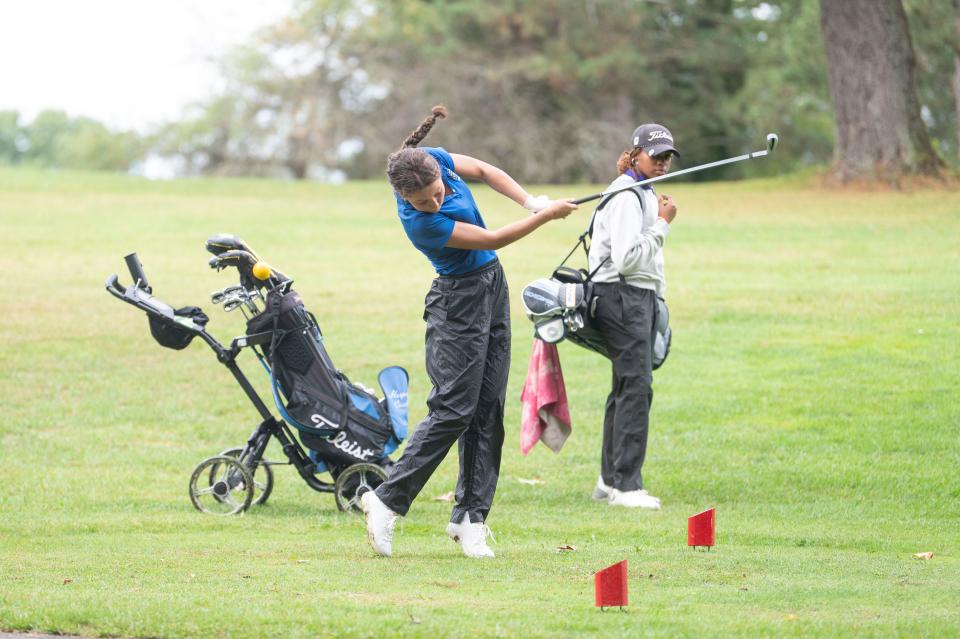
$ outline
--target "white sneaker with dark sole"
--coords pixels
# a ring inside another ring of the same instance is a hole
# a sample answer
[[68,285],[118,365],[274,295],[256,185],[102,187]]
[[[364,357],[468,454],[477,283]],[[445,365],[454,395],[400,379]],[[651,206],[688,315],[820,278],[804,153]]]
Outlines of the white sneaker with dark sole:
[[376,495],[374,491],[370,490],[361,495],[361,504],[365,518],[368,541],[376,553],[383,556],[392,556],[392,539],[395,525],[399,515],[390,510]]
[[486,542],[488,537],[492,538],[492,530],[484,523],[472,523],[469,519],[469,515],[465,514],[462,523],[450,522],[446,529],[448,536],[460,545],[465,556],[473,558],[493,558],[495,554]]
[[606,502],[609,501],[610,495],[613,489],[603,482],[602,476],[599,476],[593,493],[592,498],[596,501]]

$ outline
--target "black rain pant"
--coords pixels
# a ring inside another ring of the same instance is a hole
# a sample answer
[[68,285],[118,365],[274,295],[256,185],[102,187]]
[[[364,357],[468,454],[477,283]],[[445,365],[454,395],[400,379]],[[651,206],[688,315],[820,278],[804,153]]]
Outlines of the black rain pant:
[[641,469],[646,455],[650,408],[653,400],[652,377],[652,356],[655,331],[656,296],[653,290],[643,289],[623,283],[596,283],[595,288],[598,298],[595,319],[597,326],[606,337],[612,366],[612,387],[607,399],[604,420],[601,459],[601,476],[605,484],[622,491],[643,489]]
[[503,415],[510,360],[510,321],[508,287],[500,262],[495,260],[474,272],[463,276],[442,276],[435,279],[425,299],[426,343],[426,369],[433,386],[427,401],[429,413],[414,431],[401,457],[376,493],[386,506],[403,516],[454,443],[458,442],[459,474],[451,520],[459,524],[467,513],[473,523],[485,522],[491,506],[498,481],[504,435]]

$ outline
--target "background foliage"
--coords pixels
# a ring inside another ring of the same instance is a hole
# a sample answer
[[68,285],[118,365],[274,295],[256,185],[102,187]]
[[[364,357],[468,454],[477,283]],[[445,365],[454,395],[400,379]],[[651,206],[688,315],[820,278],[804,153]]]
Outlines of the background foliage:
[[[150,154],[168,158],[182,174],[255,175],[302,178],[380,177],[384,159],[437,103],[446,103],[452,114],[429,140],[491,161],[525,180],[542,182],[607,181],[636,123],[658,120],[672,129],[688,166],[756,149],[768,131],[781,133],[784,151],[770,162],[738,164],[692,180],[772,174],[829,162],[833,153],[834,125],[816,2],[740,0],[543,0],[535,3],[516,0],[404,0],[298,0],[290,14],[220,60],[226,87],[222,93],[186,109],[181,118],[145,135],[111,132],[95,122],[47,112],[30,123],[19,122],[17,113],[0,113],[0,162],[126,170]],[[960,48],[953,26],[960,9],[946,0],[905,0],[918,67],[917,80],[923,120],[941,157],[957,162],[957,114],[951,84]]]

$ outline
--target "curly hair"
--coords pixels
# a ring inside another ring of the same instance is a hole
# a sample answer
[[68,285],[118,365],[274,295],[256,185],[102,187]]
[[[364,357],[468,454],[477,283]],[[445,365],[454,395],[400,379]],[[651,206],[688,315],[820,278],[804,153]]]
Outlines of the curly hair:
[[431,115],[425,118],[417,128],[404,140],[401,149],[388,156],[386,173],[393,189],[402,195],[418,191],[433,183],[440,175],[439,166],[435,159],[426,152],[416,147],[429,133],[438,119],[447,117],[448,113],[446,107],[437,104],[431,111]]
[[638,147],[638,148],[629,149],[622,152],[617,161],[617,168],[618,174],[622,174],[634,166],[636,160],[643,151],[643,149]]

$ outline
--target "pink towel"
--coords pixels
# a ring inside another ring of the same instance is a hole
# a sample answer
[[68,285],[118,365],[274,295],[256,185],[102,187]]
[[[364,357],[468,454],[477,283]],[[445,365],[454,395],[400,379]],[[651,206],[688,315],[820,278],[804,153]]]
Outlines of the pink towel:
[[535,338],[525,383],[521,395],[522,408],[521,425],[521,452],[526,455],[539,440],[557,454],[571,433],[571,421],[557,346]]

